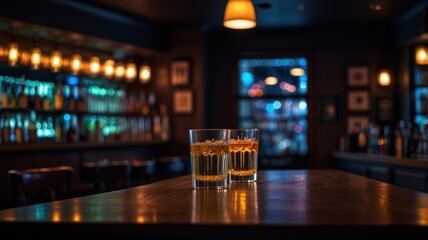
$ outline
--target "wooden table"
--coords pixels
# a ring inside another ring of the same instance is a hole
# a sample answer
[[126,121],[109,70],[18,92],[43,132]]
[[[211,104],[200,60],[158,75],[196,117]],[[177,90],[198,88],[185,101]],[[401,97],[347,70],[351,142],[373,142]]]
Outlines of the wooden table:
[[0,223],[1,235],[53,235],[67,237],[97,236],[97,240],[104,236],[138,236],[142,239],[168,238],[172,239],[300,239],[310,237],[317,239],[371,239],[385,237],[409,239],[426,239],[428,235],[428,194],[411,190],[336,170],[273,170],[259,171],[258,182],[251,184],[231,184],[227,190],[192,190],[190,175],[126,189],[49,203],[10,209],[0,210]]

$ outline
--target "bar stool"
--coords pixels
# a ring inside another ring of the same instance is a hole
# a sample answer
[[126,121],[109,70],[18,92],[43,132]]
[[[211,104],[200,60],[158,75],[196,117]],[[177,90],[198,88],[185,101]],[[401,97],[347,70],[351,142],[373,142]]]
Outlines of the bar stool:
[[156,159],[155,158],[151,158],[149,159],[142,160],[136,159],[132,160],[131,163],[131,169],[130,180],[132,185],[134,186],[141,185],[143,184],[152,182],[155,174]]
[[180,156],[163,156],[159,158],[156,166],[157,170],[157,175],[159,179],[159,180],[180,176],[182,176],[185,170],[185,165]]
[[125,188],[130,186],[129,178],[130,172],[130,164],[128,160],[120,160],[112,161],[106,159],[96,162],[85,162],[81,164],[80,169],[80,179],[84,182],[89,182],[94,184],[95,191],[102,192]]
[[9,170],[8,173],[10,186],[13,199],[13,204],[16,206],[21,206],[44,202],[53,201],[59,199],[63,199],[71,196],[71,184],[73,168],[69,166],[60,166],[56,167],[37,168],[20,170]]

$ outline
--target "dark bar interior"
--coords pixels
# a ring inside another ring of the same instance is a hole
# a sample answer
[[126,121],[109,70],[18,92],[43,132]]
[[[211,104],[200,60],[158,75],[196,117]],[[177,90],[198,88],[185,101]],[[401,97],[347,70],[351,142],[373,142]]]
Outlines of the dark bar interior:
[[[25,234],[25,230],[45,229],[45,235],[76,235],[91,231],[94,235],[135,236],[151,238],[199,239],[208,232],[214,232],[207,239],[233,235],[236,239],[256,237],[266,239],[316,237],[338,239],[352,239],[393,237],[410,239],[393,227],[412,230],[411,239],[424,238],[428,230],[428,0],[203,0],[110,0],[28,1],[16,0],[0,2],[0,226],[9,234]],[[189,129],[254,129],[260,130],[257,148],[257,179],[250,183],[230,183],[226,190],[209,190],[191,189],[194,166],[189,141]],[[242,15],[231,7],[241,4]],[[234,25],[241,16],[247,18]]]

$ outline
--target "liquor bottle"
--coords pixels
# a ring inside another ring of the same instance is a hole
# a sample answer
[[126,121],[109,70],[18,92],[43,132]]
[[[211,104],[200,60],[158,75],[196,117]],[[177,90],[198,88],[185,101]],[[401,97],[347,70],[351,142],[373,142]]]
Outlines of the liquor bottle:
[[2,137],[2,143],[10,143],[11,141],[11,129],[9,115],[7,112],[3,114],[3,120]]
[[54,98],[55,106],[55,110],[58,111],[62,111],[63,109],[64,104],[63,89],[62,84],[60,81],[58,84]]
[[169,139],[169,127],[170,129],[169,122],[169,117],[166,104],[162,104],[160,107],[161,125],[161,140],[165,141]]
[[131,94],[128,99],[127,106],[127,112],[130,113],[134,113],[135,111],[135,106],[136,98],[134,94]]
[[14,130],[15,140],[16,143],[20,144],[24,142],[24,131],[21,116],[20,114],[17,114],[16,119],[16,125]]
[[153,120],[153,138],[156,139],[161,139],[161,118],[159,113],[156,110],[152,112]]
[[21,77],[21,83],[18,95],[18,105],[20,109],[28,109],[28,97],[25,93],[25,81],[24,77]]
[[67,135],[67,141],[70,142],[77,142],[78,140],[77,125],[75,116],[72,116],[69,129],[68,128]]
[[74,87],[70,87],[70,93],[68,97],[68,101],[67,106],[68,104],[68,110],[74,112],[72,111],[76,111],[76,102],[74,90]]
[[52,92],[50,88],[46,86],[45,88],[46,90],[46,95],[44,97],[42,103],[44,112],[45,111],[51,111],[52,109],[52,105],[53,99]]
[[142,113],[142,107],[143,103],[145,100],[145,93],[142,89],[142,91],[140,91],[139,95],[135,102],[134,111],[135,113],[140,114]]
[[85,94],[82,86],[78,86],[78,94],[77,101],[76,105],[77,109],[78,112],[82,112],[86,111],[85,106]]
[[62,142],[63,140],[63,127],[62,118],[61,116],[57,116],[55,119],[55,134],[54,141],[57,142]]
[[33,108],[34,110],[38,111],[42,110],[42,99],[41,90],[39,86],[35,85],[34,87],[34,91]]
[[100,143],[104,142],[104,139],[103,128],[100,124],[98,120],[96,120],[94,126],[94,138],[95,142],[99,142]]
[[36,143],[38,141],[37,134],[36,119],[36,115],[35,111],[31,111],[30,116],[29,124],[28,126],[28,130],[29,142],[34,143]]
[[16,87],[12,86],[9,88],[11,89],[9,98],[8,103],[9,101],[9,108],[11,109],[15,109],[17,106],[17,98],[15,88]]
[[358,143],[359,151],[364,153],[367,152],[369,147],[368,142],[368,137],[366,124],[362,123],[360,127],[360,131],[358,133]]
[[8,96],[9,92],[9,89],[6,82],[3,82],[2,85],[1,101],[1,105],[2,109],[7,109],[9,106],[9,100]]
[[384,126],[383,130],[383,134],[379,137],[378,141],[379,149],[379,153],[383,155],[388,155],[389,153],[389,147],[390,143],[389,136],[389,128],[388,126]]

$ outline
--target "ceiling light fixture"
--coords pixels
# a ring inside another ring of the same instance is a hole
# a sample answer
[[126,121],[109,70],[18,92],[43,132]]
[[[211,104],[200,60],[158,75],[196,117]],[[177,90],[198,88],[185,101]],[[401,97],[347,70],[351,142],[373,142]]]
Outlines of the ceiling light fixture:
[[224,16],[224,20],[223,25],[228,28],[235,29],[248,29],[256,27],[256,19],[255,10],[251,0],[228,0]]

